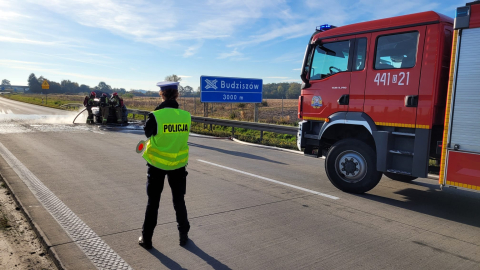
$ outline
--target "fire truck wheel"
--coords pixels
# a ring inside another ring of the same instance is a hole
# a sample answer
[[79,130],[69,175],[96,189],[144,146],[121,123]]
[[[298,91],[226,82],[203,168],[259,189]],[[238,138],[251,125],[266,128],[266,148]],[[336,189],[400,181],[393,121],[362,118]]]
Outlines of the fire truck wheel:
[[405,182],[409,182],[414,180],[418,178],[416,177],[406,175],[402,175],[398,174],[385,172],[384,175],[393,180]]
[[382,177],[382,173],[376,170],[376,153],[372,148],[360,140],[352,139],[345,139],[337,142],[331,147],[326,158],[325,164],[325,168],[328,178],[334,186],[343,191],[351,193],[364,193],[370,190],[376,186]]

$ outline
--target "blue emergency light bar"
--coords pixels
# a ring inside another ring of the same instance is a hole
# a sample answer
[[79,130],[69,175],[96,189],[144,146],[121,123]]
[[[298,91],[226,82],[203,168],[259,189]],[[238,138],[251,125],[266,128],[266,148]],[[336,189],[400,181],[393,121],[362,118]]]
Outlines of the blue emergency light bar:
[[318,31],[322,32],[332,29],[337,27],[332,25],[326,24],[319,26],[316,27],[317,32]]

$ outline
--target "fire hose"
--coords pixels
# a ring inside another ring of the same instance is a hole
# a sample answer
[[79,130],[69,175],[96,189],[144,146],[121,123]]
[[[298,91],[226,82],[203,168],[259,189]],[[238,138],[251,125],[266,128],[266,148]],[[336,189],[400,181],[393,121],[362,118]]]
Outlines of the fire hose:
[[84,112],[87,108],[85,108],[81,111],[80,111],[74,119],[72,123],[75,124],[75,121],[80,114]]

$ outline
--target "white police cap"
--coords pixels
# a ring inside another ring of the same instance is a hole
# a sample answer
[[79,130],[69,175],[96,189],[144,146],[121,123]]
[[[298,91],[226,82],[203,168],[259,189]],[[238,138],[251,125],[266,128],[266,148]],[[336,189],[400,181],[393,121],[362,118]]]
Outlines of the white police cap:
[[179,82],[165,81],[161,81],[163,82],[159,82],[155,85],[159,86],[161,91],[163,91],[167,89],[178,89]]

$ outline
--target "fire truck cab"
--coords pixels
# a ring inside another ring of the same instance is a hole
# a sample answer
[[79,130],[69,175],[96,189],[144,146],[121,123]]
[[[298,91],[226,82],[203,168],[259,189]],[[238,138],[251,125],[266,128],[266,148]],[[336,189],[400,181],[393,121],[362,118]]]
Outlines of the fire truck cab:
[[453,19],[431,11],[420,13],[360,23],[339,27],[323,25],[312,35],[306,49],[301,74],[303,84],[299,99],[298,116],[300,120],[297,145],[308,156],[315,157],[326,156],[325,169],[332,184],[346,192],[363,193],[376,186],[383,174],[393,179],[407,181],[420,177],[427,177],[430,159],[441,160],[442,144],[453,33]]

